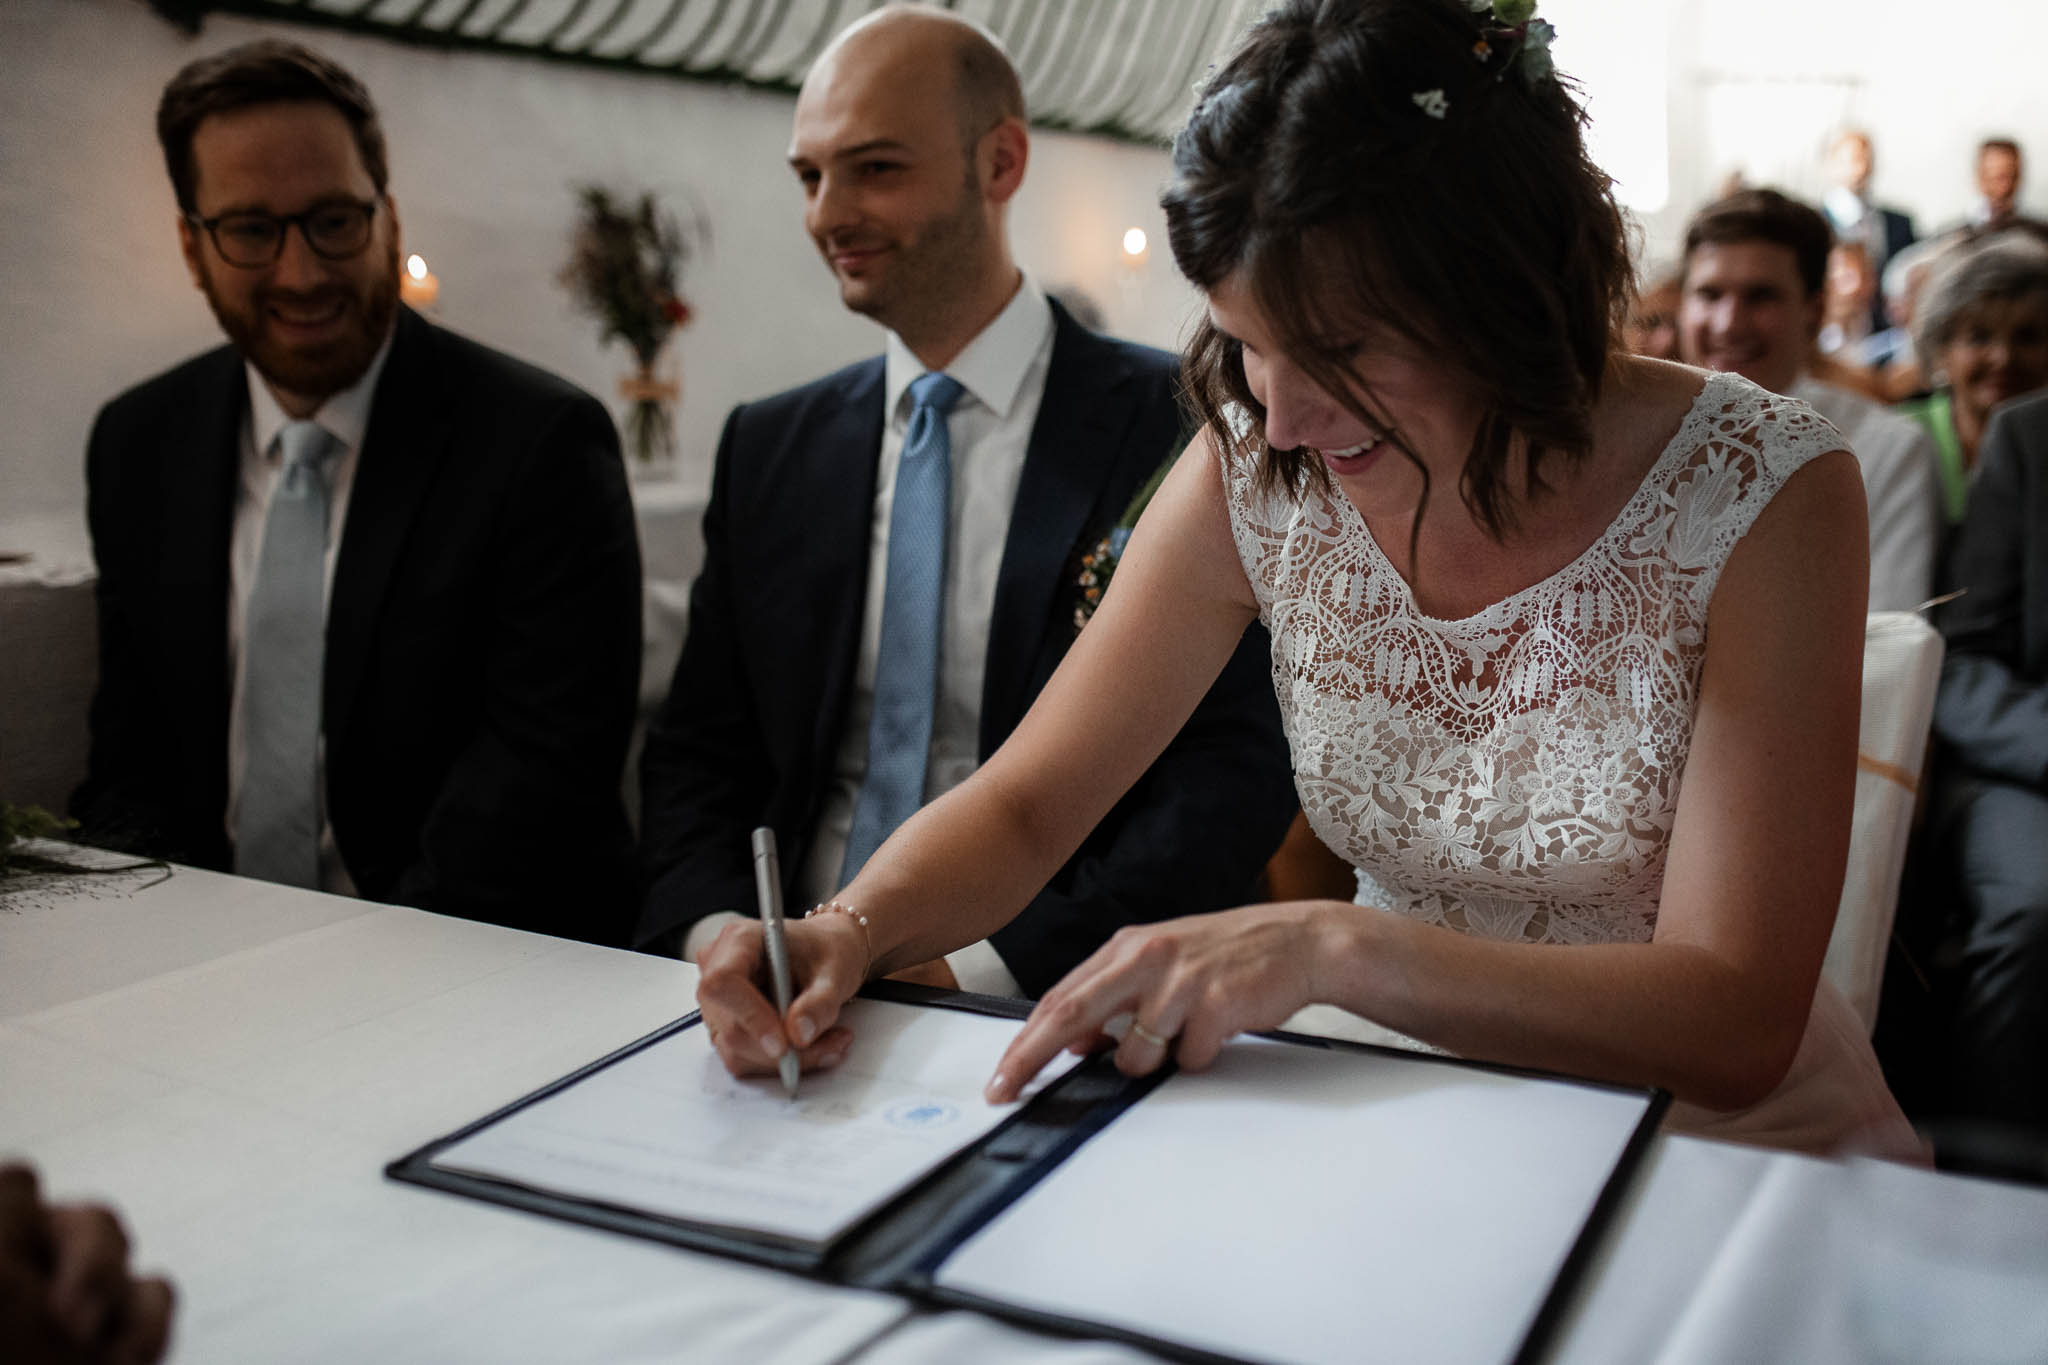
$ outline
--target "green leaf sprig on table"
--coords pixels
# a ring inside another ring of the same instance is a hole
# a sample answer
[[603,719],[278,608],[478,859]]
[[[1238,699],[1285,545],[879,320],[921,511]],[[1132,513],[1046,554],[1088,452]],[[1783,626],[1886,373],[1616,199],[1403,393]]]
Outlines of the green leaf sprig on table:
[[143,859],[107,865],[87,864],[52,855],[37,846],[41,841],[65,838],[79,826],[77,821],[55,815],[36,805],[19,806],[0,800],[0,889],[23,879],[102,875],[152,869],[161,871],[161,881],[171,876],[171,866],[161,859]]

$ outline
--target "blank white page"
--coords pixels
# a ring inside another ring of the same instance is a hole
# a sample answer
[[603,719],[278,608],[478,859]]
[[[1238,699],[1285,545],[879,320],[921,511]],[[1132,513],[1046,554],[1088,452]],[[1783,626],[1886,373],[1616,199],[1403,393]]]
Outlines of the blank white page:
[[841,1015],[856,1039],[841,1067],[803,1075],[798,1099],[788,1100],[777,1077],[733,1079],[712,1050],[701,1025],[674,1034],[494,1123],[435,1155],[434,1166],[654,1214],[812,1243],[828,1241],[1008,1117],[1015,1105],[991,1106],[981,1098],[982,1088],[1023,1021],[856,998]]
[[1177,1074],[1124,1114],[951,1256],[936,1278],[946,1288],[1255,1360],[1299,1365],[1509,1361],[1647,1106],[1647,1096],[1495,1073],[1443,1062],[1238,1040],[1204,1074]]

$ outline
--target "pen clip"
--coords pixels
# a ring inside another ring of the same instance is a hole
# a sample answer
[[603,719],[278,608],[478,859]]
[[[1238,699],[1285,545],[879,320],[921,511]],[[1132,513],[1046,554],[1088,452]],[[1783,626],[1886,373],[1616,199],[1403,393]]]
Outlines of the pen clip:
[[764,925],[772,919],[779,922],[783,917],[783,902],[780,880],[777,844],[773,829],[763,825],[752,831],[752,846],[758,906]]

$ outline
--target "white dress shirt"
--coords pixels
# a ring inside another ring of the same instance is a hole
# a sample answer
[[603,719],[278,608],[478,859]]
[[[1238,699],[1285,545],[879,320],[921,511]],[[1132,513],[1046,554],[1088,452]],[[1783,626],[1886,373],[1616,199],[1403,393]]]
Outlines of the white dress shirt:
[[[250,400],[242,427],[238,486],[233,513],[229,562],[228,661],[231,684],[229,727],[228,801],[224,819],[231,840],[234,834],[240,790],[247,761],[242,723],[247,668],[243,650],[248,602],[257,572],[270,503],[279,482],[282,461],[277,436],[291,420],[253,365],[245,365]],[[388,336],[357,384],[328,398],[310,417],[341,446],[328,468],[329,523],[324,562],[323,612],[331,589],[354,478],[374,393],[392,343]],[[324,891],[353,896],[356,890],[339,857],[325,809],[324,733],[316,749],[316,789],[321,792],[320,886]]]
[[[980,708],[997,580],[1027,449],[1042,401],[1054,333],[1052,313],[1042,290],[1027,275],[1005,308],[943,370],[966,390],[948,417],[952,469],[938,686],[925,785],[926,800],[934,799],[962,783],[978,766]],[[909,388],[925,367],[893,332],[885,353],[885,420],[871,520],[870,555],[859,655],[819,820],[796,888],[807,906],[837,892],[855,805],[864,778],[885,592],[889,532],[896,475],[912,409]],[[1022,989],[985,939],[946,956],[963,990],[1017,997]],[[717,914],[700,921],[686,937],[684,956],[692,961],[736,915]]]
[[1836,185],[1827,191],[1823,199],[1823,206],[1838,236],[1860,235],[1873,210],[1870,203],[1860,195],[1844,186]]

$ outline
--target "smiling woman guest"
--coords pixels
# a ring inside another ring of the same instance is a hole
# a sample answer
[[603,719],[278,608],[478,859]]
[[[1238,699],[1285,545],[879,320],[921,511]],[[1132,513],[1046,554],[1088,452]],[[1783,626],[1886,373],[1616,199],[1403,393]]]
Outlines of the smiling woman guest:
[[1984,430],[1994,406],[2048,384],[2048,246],[2026,230],[2005,230],[1956,245],[1937,259],[1921,299],[1915,342],[1940,385],[1931,395],[1902,405],[1900,410],[1925,425],[1936,446],[1945,517],[1951,526],[1962,520]]
[[1549,28],[1520,0],[1478,14],[1463,0],[1290,0],[1263,17],[1210,81],[1177,142],[1165,206],[1176,263],[1207,299],[1185,368],[1204,425],[1141,520],[1101,608],[1021,727],[973,778],[904,826],[835,899],[858,913],[816,915],[791,933],[803,991],[781,1020],[759,993],[759,934],[730,933],[706,962],[699,997],[730,1067],[761,1072],[788,1045],[850,1044],[837,1014],[862,981],[986,933],[1013,914],[1177,729],[1248,623],[1265,622],[1300,801],[1319,837],[1357,869],[1356,899],[1255,905],[1123,931],[1045,996],[990,1081],[990,1099],[1008,1101],[1054,1054],[1120,1033],[1115,1060],[1127,1071],[1206,1066],[1234,1032],[1277,1026],[1311,1002],[1359,1014],[1406,1045],[1674,1091],[1681,1127],[1777,1145],[1915,1150],[1854,1013],[1818,979],[1849,844],[1867,547],[1858,466],[1826,422],[1744,380],[1622,354],[1615,344],[1628,290],[1624,228],[1607,179],[1585,155],[1583,110],[1549,64]]

